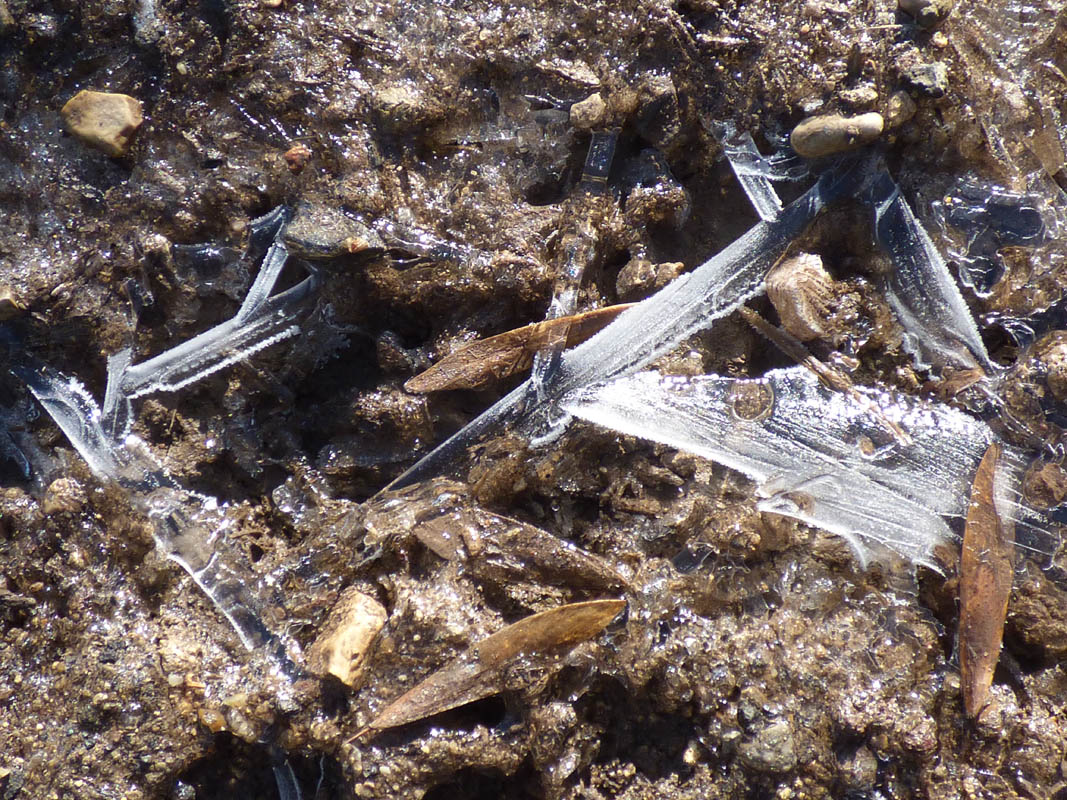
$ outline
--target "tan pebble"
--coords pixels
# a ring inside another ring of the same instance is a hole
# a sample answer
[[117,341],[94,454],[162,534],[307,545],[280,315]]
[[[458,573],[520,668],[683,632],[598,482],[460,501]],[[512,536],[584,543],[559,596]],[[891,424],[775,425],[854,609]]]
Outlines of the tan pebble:
[[307,165],[312,155],[312,150],[303,143],[299,143],[294,145],[285,152],[283,157],[287,164],[289,170],[295,174],[299,174]]
[[821,259],[817,254],[804,253],[775,265],[766,277],[767,295],[777,311],[783,327],[800,341],[809,341],[825,335],[829,306],[833,298],[833,280],[824,267]]
[[42,505],[45,513],[49,515],[59,513],[74,513],[79,511],[85,506],[87,499],[84,489],[77,481],[71,478],[61,478],[52,482],[46,489]]
[[0,321],[6,321],[14,318],[25,312],[25,308],[19,301],[11,289],[5,286],[0,286]]
[[898,0],[899,9],[913,17],[918,25],[925,28],[932,28],[946,18],[952,9],[954,0]]
[[225,729],[226,725],[225,721],[221,713],[217,709],[200,708],[198,711],[198,717],[201,724],[213,733],[217,733]]
[[627,301],[641,296],[653,288],[656,278],[656,267],[646,258],[636,257],[631,259],[619,271],[616,282],[616,291],[620,298]]
[[249,718],[237,710],[233,708],[226,710],[225,721],[227,729],[235,736],[249,743],[254,743],[259,739],[260,731]]
[[240,692],[229,696],[222,700],[222,704],[227,707],[239,710],[246,710],[248,705],[249,698],[247,693]]
[[411,83],[396,83],[376,87],[373,94],[374,107],[385,121],[396,128],[411,129],[428,126],[440,121],[445,112],[443,107],[427,96]]
[[351,587],[343,593],[332,610],[318,637],[308,650],[307,655],[308,670],[319,675],[331,674],[351,688],[358,688],[368,654],[387,619],[387,613],[381,603]]
[[602,124],[607,112],[607,106],[599,92],[592,94],[585,99],[572,105],[570,109],[570,121],[572,126],[581,130],[587,130],[595,128]]
[[917,105],[908,93],[903,90],[898,90],[891,95],[887,104],[886,127],[892,129],[900,126],[909,121],[915,114],[917,110]]
[[843,103],[854,109],[859,109],[868,108],[874,105],[878,100],[878,92],[873,86],[865,85],[841,91],[839,95]]
[[134,135],[143,122],[142,104],[129,95],[82,90],[66,103],[61,111],[67,130],[88,144],[112,156],[121,156],[127,152]]
[[794,128],[790,139],[792,147],[798,155],[807,158],[816,158],[846,151],[859,147],[876,139],[883,132],[884,120],[879,113],[872,112],[850,117],[836,115],[828,115],[812,117],[803,121]]

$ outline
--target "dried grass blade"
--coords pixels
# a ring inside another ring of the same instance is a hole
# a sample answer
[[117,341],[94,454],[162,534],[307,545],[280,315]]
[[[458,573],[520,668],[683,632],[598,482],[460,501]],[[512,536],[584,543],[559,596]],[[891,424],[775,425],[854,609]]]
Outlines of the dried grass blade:
[[566,347],[572,347],[584,341],[605,327],[633,304],[620,304],[531,324],[474,342],[445,357],[428,369],[406,381],[404,388],[409,392],[420,393],[448,390],[477,388],[494,379],[500,379],[530,368],[537,352],[566,336]]
[[444,711],[490,696],[502,690],[506,671],[524,656],[548,657],[562,654],[599,633],[625,607],[625,601],[612,599],[574,603],[532,615],[504,628],[473,646],[470,652],[438,670],[389,705],[370,723],[352,738],[358,738],[368,733],[414,722]]
[[998,467],[1001,448],[995,441],[988,448],[976,472],[966,522],[960,562],[960,592],[959,655],[965,712],[969,718],[975,718],[987,704],[994,671],[999,658],[1008,603],[1013,581],[1014,524],[1010,517],[999,514],[996,506]]

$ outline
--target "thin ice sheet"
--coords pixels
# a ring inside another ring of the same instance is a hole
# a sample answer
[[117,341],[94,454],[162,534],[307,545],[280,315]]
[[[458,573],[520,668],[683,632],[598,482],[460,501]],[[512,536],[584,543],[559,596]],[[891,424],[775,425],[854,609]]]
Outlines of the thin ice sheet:
[[[973,472],[994,435],[985,424],[953,408],[887,392],[861,389],[864,401],[826,387],[805,367],[774,370],[761,379],[746,380],[712,376],[684,378],[645,372],[573,393],[563,404],[574,415],[615,430],[693,452],[740,471],[760,483],[764,509],[793,517],[846,537],[862,561],[877,555],[876,546],[886,546],[915,563],[930,563],[934,547],[953,538],[944,518],[965,515]],[[890,421],[908,434],[911,443],[903,444],[870,409],[872,403]]]

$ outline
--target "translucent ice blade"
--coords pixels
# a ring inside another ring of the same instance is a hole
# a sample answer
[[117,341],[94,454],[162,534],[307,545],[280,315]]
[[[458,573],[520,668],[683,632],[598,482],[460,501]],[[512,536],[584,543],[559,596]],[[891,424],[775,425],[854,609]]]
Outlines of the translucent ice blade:
[[[549,320],[573,316],[576,310],[578,294],[586,266],[594,260],[596,242],[594,230],[587,222],[578,224],[576,233],[566,238],[563,248],[563,270],[557,282],[546,317]],[[535,355],[532,366],[531,379],[533,389],[539,396],[543,396],[545,386],[554,376],[561,362],[561,355],[566,346],[569,328],[559,328],[544,348]]]
[[63,375],[50,367],[40,365],[34,367],[18,366],[13,368],[14,374],[22,380],[45,409],[98,478],[114,480],[120,473],[120,459],[115,443],[105,432],[99,407],[82,384],[75,379]]
[[632,372],[667,353],[689,336],[706,328],[764,290],[764,279],[768,270],[781,256],[792,241],[827,204],[853,192],[862,176],[862,163],[850,162],[824,174],[813,188],[783,209],[774,220],[761,222],[713,257],[624,313],[597,335],[564,354],[554,392],[555,402],[577,388]]
[[736,133],[730,130],[728,135],[723,141],[724,152],[740,184],[762,220],[772,220],[782,208],[782,204],[767,175],[766,163],[757,148],[749,132]]
[[106,434],[98,406],[81,384],[44,365],[33,367],[17,367],[15,371],[64,433],[98,478],[116,482],[127,491],[134,505],[147,513],[153,521],[157,546],[169,557],[185,569],[231,624],[245,646],[252,649],[267,642],[271,637],[262,620],[250,588],[252,578],[235,565],[238,561],[224,557],[218,537],[219,527],[207,528],[198,513],[189,510],[214,501],[181,490],[136,437],[127,437],[120,444]]
[[797,491],[801,483],[816,481],[802,491],[816,502],[806,510],[803,503],[791,514],[841,535],[851,525],[851,536],[882,543],[913,561],[929,561],[934,546],[951,536],[941,517],[965,515],[973,472],[994,435],[984,424],[954,409],[888,393],[869,393],[884,415],[909,434],[912,445],[901,445],[870,412],[867,404],[823,386],[807,368],[777,369],[758,381],[718,377],[674,378],[646,372],[580,391],[564,402],[564,409],[594,423],[701,455],[735,469],[768,486],[772,494],[781,496]]
[[254,577],[224,548],[221,532],[224,526],[221,516],[204,507],[202,498],[179,489],[162,488],[134,499],[153,522],[156,544],[165,555],[185,569],[231,625],[246,648],[252,650],[267,644],[273,637],[263,621],[252,587]]
[[858,475],[853,475],[843,482],[838,474],[822,474],[801,480],[797,475],[783,476],[758,488],[762,499],[756,504],[759,510],[793,518],[841,537],[851,548],[862,569],[872,562],[881,562],[888,553],[895,553],[912,563],[929,566],[940,571],[940,566],[933,556],[933,549],[940,543],[950,541],[954,535],[941,517]]
[[988,371],[995,370],[974,321],[943,259],[925,230],[919,223],[888,173],[882,172],[870,185],[868,200],[873,204],[875,234],[879,245],[891,256],[895,269],[886,283],[886,298],[905,330],[905,346],[912,354],[920,368],[934,367],[937,371],[946,366],[968,369],[979,366]]
[[781,211],[775,220],[761,222],[715,256],[624,313],[592,338],[564,353],[553,379],[538,395],[531,381],[525,382],[439,446],[386,487],[395,490],[440,473],[449,463],[487,433],[513,422],[530,438],[543,440],[553,432],[560,432],[568,417],[557,405],[564,396],[583,387],[633,372],[670,351],[690,335],[705,328],[764,290],[764,276],[793,240],[828,203],[855,192],[864,176],[863,162],[843,162],[839,168],[823,174],[814,187]]
[[[121,373],[112,370],[109,362],[109,384],[106,395],[108,399],[114,398],[115,407],[108,410],[119,414],[118,404],[123,399],[127,400],[158,392],[173,392],[213,374],[299,332],[298,319],[302,301],[309,296],[317,285],[317,278],[311,276],[292,288],[263,302],[253,315],[244,318],[237,316],[153,358],[135,365],[126,364]],[[118,388],[112,388],[117,380]]]

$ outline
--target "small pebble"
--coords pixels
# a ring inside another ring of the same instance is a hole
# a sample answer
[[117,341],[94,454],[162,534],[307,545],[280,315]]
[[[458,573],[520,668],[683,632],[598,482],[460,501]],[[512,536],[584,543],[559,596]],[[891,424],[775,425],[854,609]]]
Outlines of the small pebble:
[[858,793],[869,792],[874,786],[877,779],[878,761],[868,748],[862,746],[850,754],[840,756],[838,761],[840,778],[842,783],[847,790]]
[[764,773],[780,773],[787,772],[797,766],[797,758],[792,729],[786,721],[779,721],[764,727],[753,739],[740,743],[738,750],[740,760],[748,768],[754,771]]
[[917,110],[917,105],[908,93],[903,90],[898,90],[891,95],[887,104],[886,127],[891,129],[899,127],[909,121],[915,114]]
[[331,674],[350,688],[359,687],[367,657],[387,619],[387,612],[376,600],[350,587],[341,596],[329,615],[319,636],[307,651],[307,664],[309,671],[319,675]]
[[946,18],[952,9],[954,0],[897,0],[900,10],[912,16],[920,27],[927,28],[933,28]]
[[428,97],[413,83],[400,82],[376,87],[373,94],[372,102],[382,121],[397,130],[413,131],[429,127],[441,121],[446,113],[443,107],[432,98]]
[[127,95],[83,90],[66,103],[61,111],[67,130],[86,143],[112,156],[123,156],[128,150],[134,135],[143,122],[142,104],[137,100]]
[[938,98],[944,96],[949,87],[948,68],[944,62],[935,62],[915,66],[905,71],[902,77],[909,86],[922,94],[932,98]]
[[592,94],[587,98],[572,105],[570,109],[570,122],[572,126],[580,130],[588,130],[600,126],[604,121],[607,111],[607,106],[599,92]]
[[297,143],[291,147],[284,153],[283,157],[290,171],[295,174],[299,174],[307,165],[312,155],[311,149],[302,143]]
[[72,478],[59,478],[51,483],[46,489],[42,505],[44,512],[49,515],[60,513],[74,513],[80,511],[85,505],[87,501],[86,493],[81,485]]
[[847,151],[859,147],[876,139],[883,131],[884,121],[881,115],[875,112],[850,117],[835,115],[816,116],[805,120],[795,127],[790,138],[792,147],[797,154],[806,158],[816,158]]
[[841,91],[839,94],[841,101],[853,109],[860,109],[869,108],[875,104],[878,100],[878,91],[872,86],[868,85],[865,85]]

